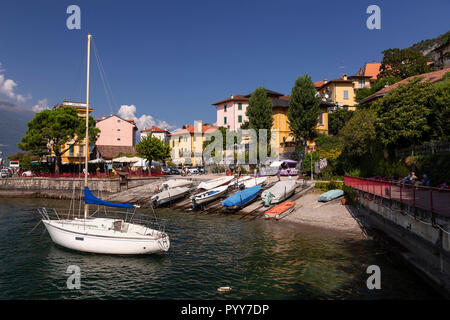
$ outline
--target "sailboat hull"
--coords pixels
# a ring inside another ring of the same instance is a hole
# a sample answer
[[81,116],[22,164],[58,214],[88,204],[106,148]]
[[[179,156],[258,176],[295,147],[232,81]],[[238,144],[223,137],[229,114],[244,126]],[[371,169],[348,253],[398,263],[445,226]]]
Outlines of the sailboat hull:
[[113,236],[106,234],[91,234],[88,232],[78,232],[57,224],[52,220],[49,221],[43,220],[45,226],[53,242],[63,247],[74,250],[93,253],[104,254],[134,255],[139,254],[149,254],[168,251],[170,244],[168,236],[163,238],[155,239],[148,237],[137,237]]

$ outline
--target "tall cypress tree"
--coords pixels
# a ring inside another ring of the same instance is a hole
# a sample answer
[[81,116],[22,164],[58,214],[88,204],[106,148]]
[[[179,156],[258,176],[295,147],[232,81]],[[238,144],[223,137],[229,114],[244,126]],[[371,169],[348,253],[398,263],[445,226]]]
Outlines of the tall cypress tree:
[[270,131],[272,127],[273,123],[272,108],[272,101],[268,98],[266,90],[264,87],[258,87],[251,95],[249,100],[249,104],[246,111],[246,115],[249,119],[248,126],[251,129],[255,129],[259,140],[259,129],[268,129],[268,141],[270,141]]
[[[251,95],[249,100],[249,104],[246,111],[246,115],[249,119],[248,124],[248,128],[253,129],[256,131],[257,138],[259,142],[259,129],[267,129],[267,136],[268,150],[270,150],[271,129],[273,124],[272,106],[272,101],[268,98],[266,89],[263,87],[258,87]],[[257,149],[259,155],[259,143]]]
[[[306,155],[307,147],[307,141],[312,141],[317,135],[315,128],[318,122],[318,118],[320,114],[320,101],[313,83],[308,75],[304,75],[297,79],[291,93],[287,117],[288,117],[289,126],[295,137],[298,145],[302,146],[304,151],[303,156]],[[301,170],[303,174],[303,160]]]

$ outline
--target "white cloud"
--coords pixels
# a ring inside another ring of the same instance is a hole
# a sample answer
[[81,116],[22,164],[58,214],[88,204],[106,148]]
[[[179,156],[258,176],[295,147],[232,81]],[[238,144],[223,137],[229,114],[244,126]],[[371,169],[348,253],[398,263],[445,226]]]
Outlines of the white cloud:
[[47,109],[49,108],[48,104],[48,100],[46,97],[45,99],[39,100],[37,104],[32,107],[32,111],[36,112],[36,113]]
[[[4,95],[5,95],[11,99],[15,99],[17,102],[22,103],[26,102],[27,100],[31,99],[31,95],[27,94],[29,95],[16,94],[15,91],[17,84],[14,80],[10,79],[7,79],[4,74],[0,74],[0,93]],[[0,72],[4,72],[5,70],[2,66],[1,62],[0,64]]]
[[156,126],[168,130],[173,129],[175,126],[169,124],[165,121],[159,120],[154,119],[151,115],[142,115],[138,118],[135,114],[136,114],[136,107],[133,105],[121,105],[120,110],[119,108],[118,114],[121,118],[129,120],[134,120],[139,130],[146,128],[151,128],[149,127]]

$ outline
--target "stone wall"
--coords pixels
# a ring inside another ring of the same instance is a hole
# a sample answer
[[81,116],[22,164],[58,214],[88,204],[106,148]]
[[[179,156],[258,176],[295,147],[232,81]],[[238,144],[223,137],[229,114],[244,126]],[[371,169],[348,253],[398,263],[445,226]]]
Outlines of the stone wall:
[[379,230],[408,250],[401,255],[418,270],[429,279],[431,279],[435,286],[448,296],[450,296],[450,240],[449,233],[450,218],[416,208],[403,205],[399,202],[386,200],[362,193],[359,200],[361,205],[359,212],[359,217],[364,223],[371,227]]
[[[38,192],[45,191],[72,192],[74,188],[76,192],[84,188],[84,179],[72,178],[42,178],[34,177],[32,178],[6,178],[0,179],[0,190],[11,191],[13,190],[18,191],[34,191]],[[119,179],[90,179],[88,183],[89,188],[93,191],[99,191],[111,193],[119,192],[120,190]]]

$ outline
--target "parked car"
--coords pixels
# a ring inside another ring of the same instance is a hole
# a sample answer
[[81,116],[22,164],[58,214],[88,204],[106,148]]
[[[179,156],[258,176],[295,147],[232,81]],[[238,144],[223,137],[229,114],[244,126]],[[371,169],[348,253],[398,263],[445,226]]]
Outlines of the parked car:
[[206,171],[204,166],[199,166],[195,167],[197,168],[199,174],[206,174]]
[[166,168],[166,167],[162,169],[165,175],[166,173],[166,175],[169,174],[170,174],[170,168]]
[[33,175],[32,171],[28,170],[29,171],[24,171],[22,174],[23,177],[32,177]]
[[199,170],[195,167],[187,167],[188,170],[190,174],[198,174],[199,172]]
[[5,169],[1,169],[1,174],[0,172],[1,178],[6,178],[10,176],[9,174],[9,170]]
[[181,174],[181,168],[179,171],[177,167],[170,167],[169,170],[170,168],[170,172],[169,174],[173,175],[177,175]]

